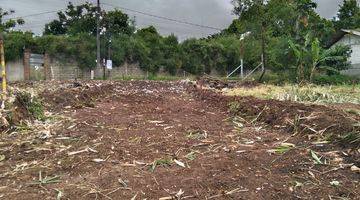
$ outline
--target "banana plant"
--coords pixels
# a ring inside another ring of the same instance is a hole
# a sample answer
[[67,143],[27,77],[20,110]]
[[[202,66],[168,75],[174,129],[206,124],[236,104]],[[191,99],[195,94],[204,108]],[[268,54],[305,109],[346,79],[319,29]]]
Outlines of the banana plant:
[[[333,71],[337,72],[336,68],[326,65],[327,61],[342,61],[347,59],[345,55],[337,55],[335,48],[325,49],[321,47],[318,37],[313,39],[308,33],[305,38],[304,44],[297,44],[290,40],[289,45],[295,56],[296,60],[298,81],[301,83],[307,79],[312,83],[315,74],[318,69],[322,69],[328,71]],[[311,73],[307,73],[308,77],[305,77],[306,75],[305,71],[309,71]]]
[[316,38],[312,41],[311,46],[311,50],[310,52],[312,64],[311,66],[310,81],[311,82],[313,81],[314,75],[317,69],[322,69],[327,71],[331,71],[338,72],[338,70],[331,66],[326,66],[326,61],[340,61],[344,60],[344,55],[334,55],[334,48],[327,49],[323,49],[320,45],[318,38]]

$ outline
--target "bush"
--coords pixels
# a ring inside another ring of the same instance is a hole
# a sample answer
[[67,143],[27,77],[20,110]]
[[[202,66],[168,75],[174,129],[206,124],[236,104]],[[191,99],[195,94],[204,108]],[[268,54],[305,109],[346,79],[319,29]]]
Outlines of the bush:
[[340,74],[336,74],[332,75],[319,75],[314,77],[314,83],[320,85],[333,85],[348,84],[352,84],[354,81],[357,82],[359,81],[359,79],[352,77]]
[[[295,79],[292,77],[291,73],[285,71],[283,72],[273,73],[275,72],[268,72],[270,71],[266,72],[262,80],[264,84],[265,83],[275,85],[282,85],[288,83],[293,83]],[[251,77],[256,81],[260,79],[261,74],[260,72],[255,74]]]

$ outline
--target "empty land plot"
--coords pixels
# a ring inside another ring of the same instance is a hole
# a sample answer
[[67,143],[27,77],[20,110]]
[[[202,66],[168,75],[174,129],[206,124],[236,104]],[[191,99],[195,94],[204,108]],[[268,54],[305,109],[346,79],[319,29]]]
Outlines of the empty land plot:
[[[191,84],[183,82],[152,82],[148,81],[96,82],[67,82],[37,83],[31,87],[42,88],[37,94],[45,105],[47,119],[43,122],[28,122],[26,126],[19,126],[1,134],[0,149],[0,187],[0,198],[9,199],[198,199],[356,199],[360,196],[359,181],[360,176],[356,166],[360,166],[358,130],[359,114],[346,112],[324,105],[311,105],[273,100],[263,100],[253,97],[228,97],[214,91],[197,89]],[[15,86],[21,88],[30,87],[25,84]]]

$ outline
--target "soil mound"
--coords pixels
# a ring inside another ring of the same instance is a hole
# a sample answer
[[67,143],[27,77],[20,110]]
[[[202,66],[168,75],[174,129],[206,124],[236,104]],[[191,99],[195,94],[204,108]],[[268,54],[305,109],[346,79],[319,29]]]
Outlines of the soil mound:
[[88,83],[75,82],[71,83],[62,84],[61,87],[54,91],[49,90],[47,89],[40,95],[44,100],[47,104],[48,109],[52,111],[60,111],[65,108],[70,107],[75,108],[90,107],[94,107],[94,102],[110,93],[114,88],[113,84],[107,83]]
[[[359,116],[352,115],[330,107],[318,105],[310,105],[288,101],[268,100],[264,100],[253,97],[229,97],[213,91],[207,90],[191,89],[195,97],[205,101],[209,104],[217,105],[224,109],[227,109],[232,114],[241,116],[249,122],[262,122],[276,128],[284,128],[287,132],[298,133],[303,133],[312,134],[316,137],[321,137],[326,136],[332,139],[337,139],[346,140],[348,136],[357,137],[360,133],[359,120]],[[352,143],[358,146],[360,145],[360,141],[355,139]]]

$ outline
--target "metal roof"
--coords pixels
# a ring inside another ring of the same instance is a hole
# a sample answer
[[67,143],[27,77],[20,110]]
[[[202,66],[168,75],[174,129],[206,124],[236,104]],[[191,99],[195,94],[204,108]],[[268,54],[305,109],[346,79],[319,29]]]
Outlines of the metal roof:
[[341,31],[345,32],[346,33],[355,35],[360,36],[360,30],[356,29],[358,30],[352,30],[342,29]]
[[339,31],[335,34],[330,42],[327,46],[328,48],[335,44],[336,43],[340,40],[346,35],[349,34],[353,35],[360,36],[360,29],[353,30],[345,29],[341,29],[343,30]]

